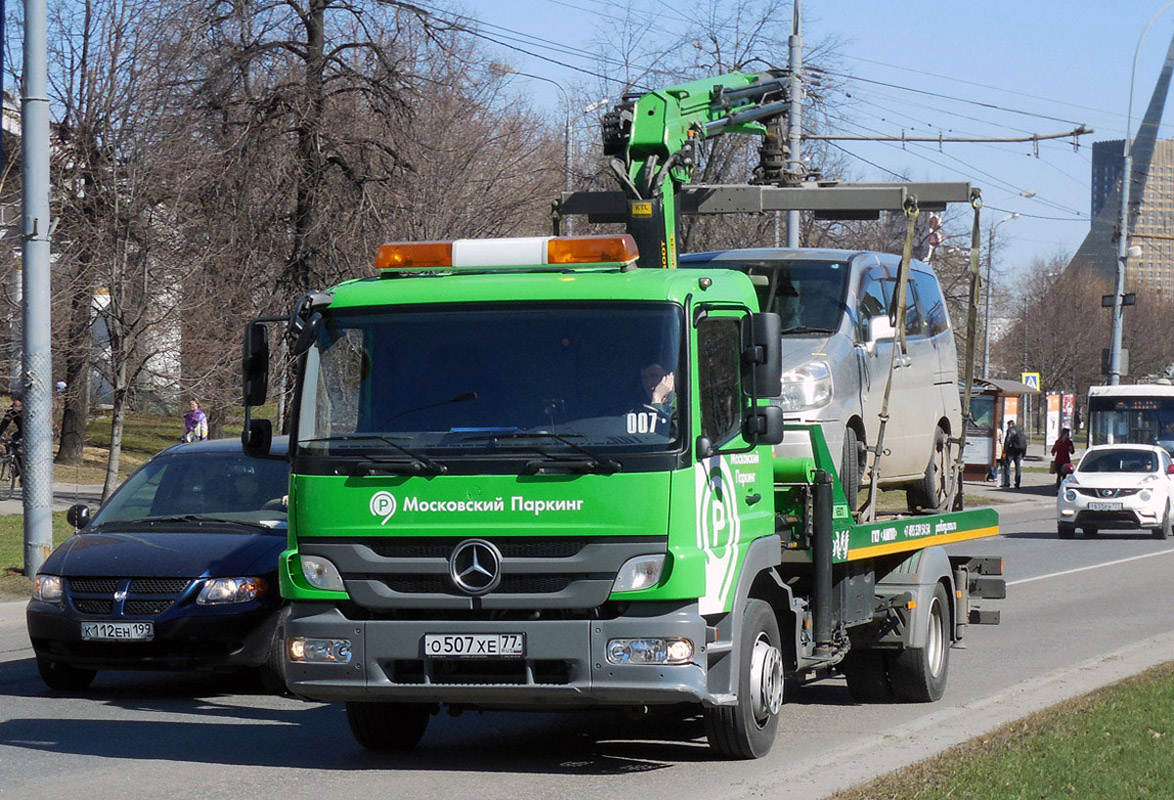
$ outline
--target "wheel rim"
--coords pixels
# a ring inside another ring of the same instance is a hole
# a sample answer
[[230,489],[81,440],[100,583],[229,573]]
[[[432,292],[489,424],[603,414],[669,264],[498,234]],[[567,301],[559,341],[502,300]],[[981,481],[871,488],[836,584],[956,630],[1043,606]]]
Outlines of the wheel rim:
[[760,727],[766,723],[770,717],[778,713],[782,703],[783,691],[783,674],[781,654],[778,648],[772,644],[765,633],[759,633],[752,651],[750,671],[750,695],[753,714],[756,722]]
[[941,674],[945,652],[944,643],[944,623],[941,605],[935,596],[930,609],[928,639],[926,647],[928,666],[932,675],[937,676]]
[[932,498],[937,508],[941,508],[946,501],[949,490],[948,486],[950,461],[948,437],[939,429],[935,438],[935,452],[931,462],[936,473],[935,478],[935,492]]

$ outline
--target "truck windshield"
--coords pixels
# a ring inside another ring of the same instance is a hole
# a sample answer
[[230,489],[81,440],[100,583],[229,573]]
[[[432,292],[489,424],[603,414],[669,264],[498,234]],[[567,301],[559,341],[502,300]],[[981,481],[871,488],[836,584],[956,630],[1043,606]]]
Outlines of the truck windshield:
[[298,422],[299,448],[307,455],[377,454],[387,458],[405,458],[405,447],[413,457],[424,451],[456,456],[512,448],[542,453],[623,452],[645,452],[674,450],[682,429],[677,391],[682,344],[683,310],[672,303],[614,303],[598,304],[501,304],[458,307],[337,311],[325,315],[316,344],[307,355]]

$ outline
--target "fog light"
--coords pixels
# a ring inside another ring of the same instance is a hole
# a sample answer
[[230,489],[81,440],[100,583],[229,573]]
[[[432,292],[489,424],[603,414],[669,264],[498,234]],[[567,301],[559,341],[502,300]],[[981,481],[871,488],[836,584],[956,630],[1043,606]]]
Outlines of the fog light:
[[613,664],[682,664],[691,661],[694,651],[692,640],[676,638],[671,639],[661,638],[621,638],[608,641],[607,660]]
[[1060,512],[1061,516],[1069,517],[1074,516],[1076,510],[1072,509],[1062,509]]
[[348,639],[323,639],[298,637],[287,640],[287,651],[290,661],[306,663],[330,663],[345,664],[350,663],[352,657],[351,644]]

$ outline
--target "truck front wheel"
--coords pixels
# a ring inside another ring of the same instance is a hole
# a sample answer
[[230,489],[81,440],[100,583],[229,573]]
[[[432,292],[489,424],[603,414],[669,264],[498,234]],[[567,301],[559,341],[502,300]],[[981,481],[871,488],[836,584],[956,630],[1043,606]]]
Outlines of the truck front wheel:
[[349,701],[345,703],[348,722],[355,740],[365,749],[376,751],[410,750],[416,746],[423,737],[432,711],[431,707],[425,704],[386,703]]
[[949,664],[950,626],[949,598],[943,585],[939,582],[935,587],[928,612],[925,617],[927,628],[924,647],[906,649],[889,655],[889,678],[895,698],[905,702],[932,702],[941,698],[946,684]]
[[740,671],[737,690],[738,700],[735,706],[705,709],[705,726],[710,746],[723,757],[733,759],[759,758],[769,753],[777,732],[779,712],[782,703],[784,682],[779,629],[773,610],[765,601],[755,599],[749,601],[743,620],[740,643]]

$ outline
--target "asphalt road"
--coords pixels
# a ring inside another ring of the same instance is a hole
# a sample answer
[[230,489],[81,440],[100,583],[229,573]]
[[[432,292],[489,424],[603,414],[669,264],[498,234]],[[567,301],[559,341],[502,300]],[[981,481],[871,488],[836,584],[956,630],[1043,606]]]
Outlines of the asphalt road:
[[1009,586],[999,626],[971,627],[967,648],[951,650],[950,683],[942,702],[923,705],[854,705],[840,679],[795,688],[784,708],[779,740],[768,757],[754,763],[712,762],[698,722],[633,718],[616,714],[491,714],[435,717],[420,748],[411,755],[381,756],[364,752],[352,741],[341,707],[264,696],[244,678],[122,672],[100,673],[92,689],[77,695],[52,694],[39,681],[24,629],[22,603],[0,604],[0,798],[152,798],[182,791],[186,797],[254,796],[265,797],[552,798],[671,796],[677,800],[745,797],[816,798],[920,759],[1006,722],[1174,657],[1174,603],[1171,592],[1174,546],[1140,533],[1108,533],[1095,540],[1058,541],[1055,534],[1051,499],[1025,489],[1027,501],[1001,506],[1004,533],[998,538],[958,546],[960,552],[1004,555]]

